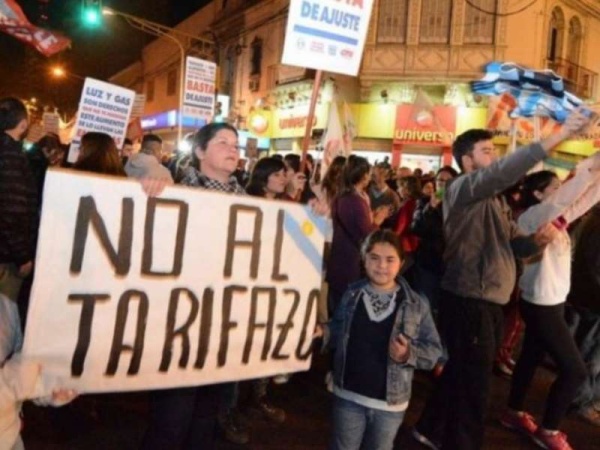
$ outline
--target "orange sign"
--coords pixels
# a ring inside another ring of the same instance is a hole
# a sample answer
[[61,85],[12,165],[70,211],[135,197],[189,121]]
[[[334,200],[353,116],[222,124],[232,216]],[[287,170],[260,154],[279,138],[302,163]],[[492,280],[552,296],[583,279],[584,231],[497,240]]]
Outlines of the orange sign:
[[397,108],[396,119],[396,123],[394,135],[394,143],[404,145],[408,144],[413,145],[437,145],[446,146],[451,144],[454,139],[456,127],[456,108],[449,106],[433,106],[429,108],[416,105],[399,105]]

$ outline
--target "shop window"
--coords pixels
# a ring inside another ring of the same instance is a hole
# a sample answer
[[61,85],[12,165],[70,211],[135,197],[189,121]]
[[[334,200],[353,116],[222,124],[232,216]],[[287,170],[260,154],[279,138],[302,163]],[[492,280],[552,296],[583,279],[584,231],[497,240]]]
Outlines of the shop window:
[[569,22],[568,41],[568,60],[578,65],[580,55],[583,33],[581,22],[577,16],[573,16]]
[[146,98],[147,102],[151,102],[154,100],[155,88],[155,81],[153,78],[152,80],[148,80],[146,84]]
[[408,11],[408,0],[382,0],[379,8],[378,31],[377,41],[381,43],[405,43]]
[[564,15],[561,9],[557,7],[552,12],[549,26],[548,47],[547,59],[550,61],[554,61],[562,56],[562,48],[564,29]]
[[449,41],[451,17],[452,8],[451,7],[452,2],[445,0],[422,0],[422,4],[420,30],[420,42],[428,44],[447,44]]
[[496,16],[483,11],[497,12],[498,0],[471,0],[472,5],[467,3],[465,18],[465,24],[464,43],[469,44],[494,44],[494,37],[496,21]]
[[167,75],[167,96],[172,96],[176,94],[177,88],[177,69],[172,69],[174,70],[169,71]]
[[251,67],[250,74],[252,76],[258,75],[259,77],[261,73],[261,69],[263,50],[263,42],[261,38],[255,37],[251,44],[251,58],[250,63]]

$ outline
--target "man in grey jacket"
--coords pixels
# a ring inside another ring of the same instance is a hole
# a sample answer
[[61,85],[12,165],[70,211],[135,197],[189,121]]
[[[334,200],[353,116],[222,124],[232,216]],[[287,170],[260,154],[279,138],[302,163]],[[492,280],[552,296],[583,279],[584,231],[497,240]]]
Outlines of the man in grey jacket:
[[140,152],[130,157],[124,167],[125,171],[129,177],[138,179],[147,178],[168,180],[172,183],[172,178],[169,170],[161,164],[162,149],[163,149],[162,139],[158,135],[148,134],[143,138]]
[[557,234],[552,224],[543,225],[534,235],[524,236],[511,218],[508,206],[499,194],[519,181],[526,173],[547,156],[551,149],[589,122],[581,113],[575,112],[569,117],[559,133],[520,149],[501,159],[497,159],[491,133],[485,130],[470,130],[457,137],[453,145],[453,155],[464,174],[448,183],[443,204],[446,247],[444,257],[446,267],[442,282],[441,313],[443,336],[450,357],[437,386],[413,432],[414,437],[431,448],[470,450],[482,448],[485,418],[494,357],[502,337],[503,317],[501,306],[507,303],[516,280],[515,257],[526,258],[539,253]]

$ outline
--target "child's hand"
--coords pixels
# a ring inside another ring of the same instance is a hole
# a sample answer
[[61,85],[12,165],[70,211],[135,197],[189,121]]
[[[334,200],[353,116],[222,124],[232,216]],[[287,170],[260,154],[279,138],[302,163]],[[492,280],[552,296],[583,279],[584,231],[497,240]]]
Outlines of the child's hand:
[[373,222],[377,225],[379,226],[386,219],[390,216],[391,210],[390,205],[385,205],[378,207],[373,213]]
[[61,406],[66,404],[70,402],[76,398],[79,394],[75,391],[70,389],[56,389],[52,392],[51,401],[52,406]]
[[309,201],[308,204],[311,208],[312,212],[316,215],[325,217],[329,215],[330,209],[328,203],[324,200],[314,198]]
[[408,360],[410,351],[409,346],[409,342],[403,334],[399,334],[397,337],[390,342],[389,351],[390,356],[395,362],[400,363],[404,363]]

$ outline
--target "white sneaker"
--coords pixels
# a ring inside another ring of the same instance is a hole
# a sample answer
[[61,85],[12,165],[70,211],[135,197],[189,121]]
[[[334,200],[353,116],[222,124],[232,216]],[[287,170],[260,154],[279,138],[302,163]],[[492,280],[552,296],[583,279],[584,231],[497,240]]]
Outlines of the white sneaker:
[[291,378],[291,374],[280,374],[273,377],[273,383],[280,385],[281,384],[286,384],[289,380]]
[[440,446],[433,442],[427,437],[419,432],[414,426],[411,431],[412,437],[423,445],[433,450],[439,450]]

